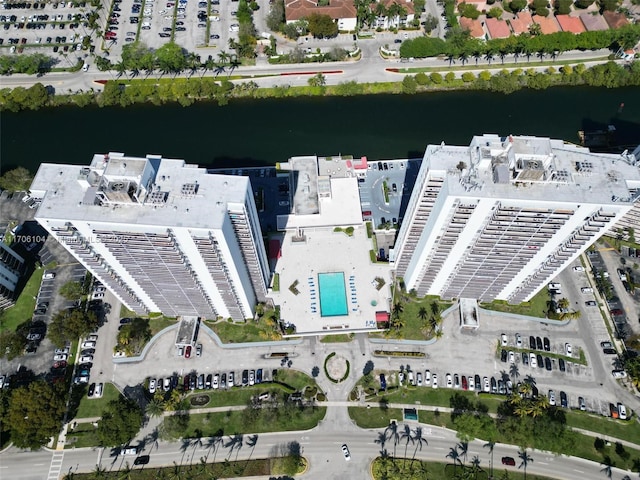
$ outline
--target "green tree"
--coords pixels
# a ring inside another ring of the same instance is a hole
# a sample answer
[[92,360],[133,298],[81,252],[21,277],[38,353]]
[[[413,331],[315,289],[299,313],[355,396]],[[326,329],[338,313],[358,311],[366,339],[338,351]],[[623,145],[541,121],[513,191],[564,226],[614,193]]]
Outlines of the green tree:
[[307,19],[308,25],[308,31],[316,38],[334,38],[338,33],[338,26],[329,15],[320,14],[316,13],[312,13]]
[[403,79],[402,84],[402,89],[403,93],[408,94],[412,94],[416,93],[417,89],[417,82],[414,76],[410,75],[406,75]]
[[516,13],[523,10],[527,5],[527,0],[512,0],[509,4],[509,6],[512,12]]
[[65,299],[70,300],[77,300],[82,296],[83,292],[83,286],[81,282],[69,281],[62,286],[59,291],[60,295],[64,297]]
[[492,7],[487,13],[487,17],[492,18],[501,19],[503,12],[503,10],[499,7]]
[[143,419],[143,414],[140,408],[135,402],[124,397],[110,401],[103,413],[97,427],[96,434],[101,445],[105,447],[113,447],[121,445],[126,445],[135,435],[141,427]]
[[26,336],[22,333],[5,330],[5,331],[0,332],[0,355],[10,361],[22,355],[26,346],[27,342]]
[[430,74],[430,78],[431,82],[438,85],[442,83],[443,82],[443,78],[441,74],[436,72],[434,72]]
[[449,72],[445,75],[445,79],[446,83],[451,83],[455,81],[455,73],[453,72]]
[[476,77],[475,76],[472,72],[464,72],[461,77],[464,83],[469,83],[474,81]]
[[161,72],[166,73],[172,73],[177,74],[183,71],[186,67],[186,56],[182,48],[174,42],[169,42],[157,49],[155,53],[157,64]]
[[5,420],[11,431],[11,438],[15,446],[21,448],[38,449],[49,442],[50,438],[57,434],[60,430],[65,409],[65,399],[64,394],[57,386],[38,379],[27,386],[20,387],[14,390],[9,401],[7,412]]
[[266,18],[266,23],[268,28],[273,31],[282,31],[285,24],[285,13],[284,0],[276,0],[271,6],[268,14]]
[[85,311],[81,309],[75,309],[71,310],[64,310],[56,314],[53,318],[47,332],[47,336],[56,347],[63,347],[67,340],[79,338],[84,336],[95,330],[98,326],[98,319],[96,315],[93,311]]
[[574,2],[571,0],[555,0],[555,5],[554,3],[555,9],[557,14],[561,14],[565,15],[570,13],[572,4]]
[[0,189],[10,191],[8,192],[23,191],[27,191],[32,183],[33,177],[31,173],[24,167],[19,167],[5,172],[0,178]]
[[308,82],[309,86],[316,87],[322,87],[326,85],[326,77],[321,73],[319,73],[308,79]]
[[463,2],[458,5],[458,9],[462,17],[473,19],[476,19],[481,15],[477,8],[476,4],[468,4]]

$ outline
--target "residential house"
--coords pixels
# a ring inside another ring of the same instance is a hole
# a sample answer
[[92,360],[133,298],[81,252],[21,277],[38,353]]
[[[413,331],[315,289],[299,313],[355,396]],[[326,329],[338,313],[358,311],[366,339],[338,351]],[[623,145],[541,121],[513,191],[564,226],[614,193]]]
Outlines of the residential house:
[[560,26],[563,32],[570,32],[576,34],[578,34],[586,31],[581,19],[578,17],[567,15],[556,15],[556,19]]
[[485,39],[485,33],[482,22],[476,19],[471,19],[464,17],[460,17],[460,25],[463,30],[469,31],[470,36],[474,38],[481,39]]
[[540,25],[540,32],[545,35],[559,32],[560,28],[558,24],[555,20],[553,16],[546,17],[538,15],[534,15],[532,18],[534,22]]
[[[410,0],[380,0],[379,2],[373,3],[370,7],[373,12],[377,14],[376,19],[375,27],[384,29],[401,28],[413,21],[415,17],[414,3]],[[381,16],[376,13],[383,13]]]
[[599,14],[595,15],[586,12],[579,15],[579,16],[587,31],[597,31],[608,30],[609,26],[603,17]]
[[528,12],[519,12],[513,19],[509,20],[514,35],[519,35],[523,33],[529,33],[530,26],[533,22],[531,14]]
[[489,33],[491,39],[500,38],[506,38],[511,35],[511,31],[506,21],[494,18],[487,18],[485,24]]
[[304,19],[314,13],[330,16],[338,25],[339,31],[351,31],[356,29],[357,21],[357,12],[353,0],[330,0],[328,6],[319,6],[317,1],[305,0],[285,0],[285,19],[288,24]]

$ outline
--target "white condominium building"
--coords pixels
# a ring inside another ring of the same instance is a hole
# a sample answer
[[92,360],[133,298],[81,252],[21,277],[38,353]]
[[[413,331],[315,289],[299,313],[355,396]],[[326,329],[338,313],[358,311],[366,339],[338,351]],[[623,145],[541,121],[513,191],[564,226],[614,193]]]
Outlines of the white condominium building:
[[121,153],[96,154],[89,166],[41,164],[30,189],[33,196],[43,198],[35,219],[117,297],[129,308],[138,313],[159,312],[169,316],[198,316],[206,318],[220,317],[241,320],[252,316],[257,302],[264,301],[269,277],[268,263],[249,179],[245,177],[217,175],[179,160],[150,155],[145,158],[128,157]]
[[587,149],[548,138],[500,136],[488,135],[474,137],[469,146],[431,145],[427,147],[391,258],[398,276],[403,277],[407,290],[415,289],[419,295],[432,294],[447,298],[474,298],[483,301],[501,299],[516,303],[528,300],[559,272],[575,259],[630,210],[640,194],[640,170],[626,156],[592,153]]

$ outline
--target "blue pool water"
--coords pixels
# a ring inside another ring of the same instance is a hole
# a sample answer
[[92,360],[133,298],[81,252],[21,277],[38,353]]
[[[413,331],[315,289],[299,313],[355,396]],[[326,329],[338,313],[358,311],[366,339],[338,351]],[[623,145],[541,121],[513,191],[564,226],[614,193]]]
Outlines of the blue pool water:
[[321,317],[348,315],[347,298],[343,271],[333,273],[319,273],[318,275],[320,302]]

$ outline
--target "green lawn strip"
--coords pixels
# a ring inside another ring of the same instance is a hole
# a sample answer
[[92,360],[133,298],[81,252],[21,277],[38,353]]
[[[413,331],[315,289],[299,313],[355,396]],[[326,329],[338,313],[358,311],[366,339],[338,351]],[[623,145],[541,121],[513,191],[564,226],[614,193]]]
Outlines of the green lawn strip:
[[303,412],[296,410],[296,414],[280,417],[259,417],[254,421],[248,418],[244,411],[211,412],[210,413],[189,415],[186,427],[177,431],[167,426],[168,417],[164,419],[165,428],[170,436],[178,436],[184,438],[206,437],[220,434],[220,430],[226,435],[245,433],[261,433],[285,431],[307,430],[315,427],[325,415],[327,407],[317,407],[312,410],[308,409]]
[[441,389],[435,389],[428,387],[401,387],[401,388],[384,393],[375,397],[371,401],[379,401],[376,399],[384,399],[389,403],[398,403],[422,405],[426,405],[440,407],[450,407],[450,399],[455,393],[468,398],[473,402],[479,401],[488,407],[490,413],[496,413],[498,405],[502,403],[503,399],[488,395],[478,395],[473,392],[461,390]]
[[[488,465],[480,465],[481,471],[476,477],[472,472],[472,467],[468,464],[462,467],[459,464],[455,469],[452,463],[430,462],[421,461],[417,460],[413,461],[404,461],[404,459],[398,458],[394,461],[390,459],[384,461],[380,457],[373,461],[371,472],[374,480],[408,480],[430,478],[435,479],[478,478],[483,479],[487,478],[488,469]],[[525,476],[523,471],[515,471],[511,468],[508,473],[509,480],[554,480],[553,478],[540,476],[529,473]],[[494,469],[494,478],[503,478],[501,469],[498,464]],[[463,467],[465,469],[466,473],[462,476]],[[410,451],[414,447],[408,447]]]
[[346,343],[350,342],[354,339],[353,334],[337,334],[335,335],[329,335],[321,337],[320,342],[323,343]]
[[4,311],[0,317],[0,331],[8,330],[15,331],[18,326],[23,323],[31,320],[36,303],[36,297],[38,293],[44,272],[44,268],[38,268],[33,273],[25,285],[14,306]]
[[92,447],[99,445],[99,440],[96,433],[96,427],[91,423],[78,423],[75,429],[69,429],[66,436],[65,449],[75,448]]
[[120,396],[120,392],[110,383],[105,383],[103,395],[101,398],[88,398],[85,393],[82,398],[75,418],[81,419],[82,418],[89,418],[101,416],[108,402],[116,399]]
[[549,300],[549,294],[547,289],[541,289],[529,302],[525,302],[517,305],[508,304],[506,301],[498,300],[488,303],[481,303],[481,308],[489,310],[518,314],[541,318],[546,318],[546,313],[548,309],[547,303]]
[[300,391],[307,386],[314,387],[321,391],[314,379],[302,372],[290,369],[278,369],[274,380],[292,387],[298,391]]
[[158,318],[150,318],[149,322],[149,326],[151,331],[152,336],[163,330],[165,328],[176,323],[177,323],[177,319],[163,316]]
[[490,65],[485,64],[475,65],[475,61],[469,62],[463,66],[456,66],[444,65],[440,67],[415,67],[399,69],[399,73],[439,72],[444,70],[449,71],[487,70],[498,70],[516,68],[520,68],[524,70],[537,67],[546,66],[552,66],[575,65],[586,62],[599,61],[607,60],[608,56],[599,57],[582,60],[559,60],[551,61],[519,63],[494,63]]
[[635,419],[625,421],[621,420],[616,420],[600,416],[596,416],[585,412],[574,411],[566,412],[567,426],[579,428],[593,432],[631,442],[640,445],[640,430]]
[[[106,471],[99,474],[91,473],[74,473],[73,478],[79,480],[92,480],[96,479],[117,480],[125,478],[129,480],[155,480],[163,478],[197,479],[218,478],[258,477],[288,473],[287,467],[291,468],[291,463],[286,464],[288,458],[277,457],[266,459],[254,459],[238,461],[228,461],[203,464],[194,459],[194,464],[175,465],[170,467],[149,467],[145,468],[135,467],[131,471],[124,473],[124,469],[119,471]],[[302,466],[298,468],[299,472],[303,471],[306,461],[302,459]]]
[[403,413],[401,409],[374,407],[369,408],[359,407],[348,407],[349,416],[356,424],[359,428],[383,428],[388,426],[393,419],[397,420],[398,423],[402,421],[403,417]]
[[240,324],[220,321],[215,323],[207,322],[208,326],[219,336],[220,340],[225,343],[262,342],[268,340],[272,340],[273,328],[268,326],[265,322],[249,322]]
[[583,354],[578,357],[569,357],[565,355],[549,352],[538,350],[532,350],[527,348],[505,347],[500,346],[496,353],[496,357],[499,358],[500,356],[500,351],[502,349],[515,352],[516,354],[520,354],[525,351],[528,354],[532,353],[541,355],[544,357],[548,357],[558,359],[562,358],[566,362],[570,362],[578,364],[587,365],[587,361]]

